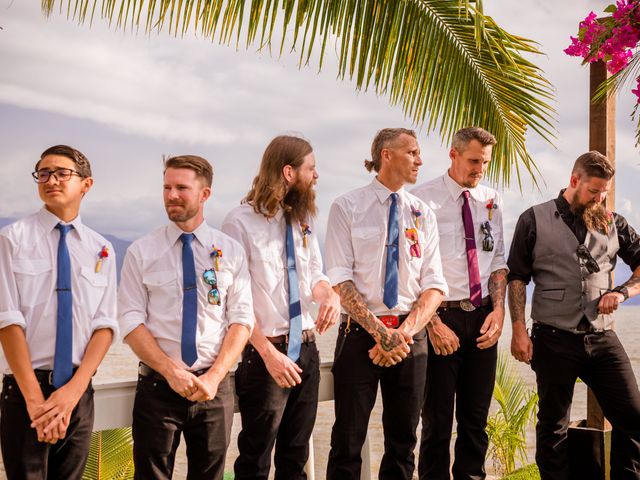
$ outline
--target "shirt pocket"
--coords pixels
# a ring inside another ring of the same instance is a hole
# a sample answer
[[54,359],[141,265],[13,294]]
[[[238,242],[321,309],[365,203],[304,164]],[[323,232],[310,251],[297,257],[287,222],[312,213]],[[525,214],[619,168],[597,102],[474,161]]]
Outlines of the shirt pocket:
[[[233,274],[230,272],[222,270],[223,271],[216,271],[217,284],[217,288],[219,292],[220,298],[220,307],[224,307],[226,303],[226,299],[228,290],[233,284]],[[206,283],[207,294],[211,290],[212,286]],[[207,305],[211,307],[217,307],[216,305],[210,304],[207,299]]]
[[51,298],[52,278],[52,264],[50,260],[46,259],[15,259],[12,264],[12,268],[16,281],[20,306],[28,308],[32,308],[47,301]]
[[[352,241],[354,257],[354,263],[356,267],[363,264],[366,265],[379,261],[381,252],[384,248],[386,237],[386,233],[379,227],[360,227],[352,229]],[[401,236],[404,233],[400,232]]]
[[102,300],[108,281],[105,275],[95,272],[95,270],[85,266],[80,269],[80,276],[78,284],[79,294],[73,296],[79,300],[79,305],[88,311],[89,316],[93,318]]
[[147,290],[149,298],[149,304],[154,305],[154,309],[158,311],[166,312],[175,310],[177,306],[181,306],[182,302],[181,288],[178,288],[177,273],[175,270],[166,270],[164,271],[145,272],[143,275],[143,283]]

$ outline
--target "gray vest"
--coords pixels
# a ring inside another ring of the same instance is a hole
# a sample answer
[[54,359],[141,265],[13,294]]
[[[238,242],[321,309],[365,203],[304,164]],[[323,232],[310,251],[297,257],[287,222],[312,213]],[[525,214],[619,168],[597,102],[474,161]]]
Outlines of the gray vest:
[[619,246],[615,221],[611,226],[607,235],[596,232],[587,231],[585,244],[600,267],[599,273],[591,273],[582,265],[576,253],[579,243],[571,229],[567,226],[557,211],[555,200],[533,206],[536,225],[536,241],[533,253],[533,280],[535,284],[531,315],[534,321],[554,326],[560,329],[575,332],[581,318],[586,317],[595,330],[611,329],[613,322],[613,315],[598,315],[597,308],[600,296],[612,287],[611,273],[616,265],[616,256]]

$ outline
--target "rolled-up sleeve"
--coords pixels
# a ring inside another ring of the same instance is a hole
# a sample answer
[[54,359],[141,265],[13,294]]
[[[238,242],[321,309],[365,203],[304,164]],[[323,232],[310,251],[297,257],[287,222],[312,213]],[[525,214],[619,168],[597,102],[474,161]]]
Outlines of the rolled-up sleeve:
[[19,295],[15,275],[13,271],[13,247],[9,238],[4,235],[0,234],[0,329],[13,325],[18,325],[25,330],[26,326],[26,321],[19,307]]
[[131,246],[127,251],[122,267],[120,285],[118,291],[118,318],[121,334],[123,339],[137,327],[146,323],[147,315],[148,297],[148,293],[142,279],[142,266],[141,261],[133,250]]
[[[496,229],[497,234],[495,238],[495,253],[491,263],[491,272],[494,272],[498,270],[504,269],[508,270],[508,266],[505,257],[504,234],[503,220],[501,211],[501,215],[496,215]],[[501,197],[496,192],[496,205],[503,205]]]
[[424,224],[425,228],[425,244],[423,250],[423,259],[420,278],[420,285],[421,293],[429,289],[437,289],[443,292],[446,297],[449,293],[447,283],[445,278],[443,272],[439,248],[439,238],[436,218],[434,212],[424,204],[425,220]]
[[110,256],[109,261],[106,266],[108,268],[107,275],[107,285],[95,314],[92,320],[92,331],[105,328],[111,329],[113,333],[113,340],[119,337],[119,326],[117,314],[118,309],[117,302],[117,289],[116,266],[116,261],[115,252],[112,245],[108,245]]
[[351,238],[351,223],[349,218],[340,202],[336,200],[333,204],[330,210],[325,246],[325,256],[327,267],[327,272],[331,285],[334,286],[349,280],[353,281],[353,273],[354,255]]
[[237,244],[238,251],[237,258],[237,266],[233,274],[233,282],[227,290],[225,315],[229,324],[238,324],[246,326],[251,332],[255,324],[255,318],[253,310],[253,305],[251,285],[247,259],[243,249]]

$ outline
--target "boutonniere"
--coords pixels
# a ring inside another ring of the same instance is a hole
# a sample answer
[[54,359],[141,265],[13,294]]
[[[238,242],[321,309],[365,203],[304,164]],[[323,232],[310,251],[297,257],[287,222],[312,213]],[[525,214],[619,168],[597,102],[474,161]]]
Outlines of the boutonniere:
[[498,209],[498,206],[494,199],[491,199],[486,205],[486,207],[488,211],[488,217],[489,221],[491,221],[493,216],[493,211]]
[[301,223],[300,225],[303,243],[303,248],[308,248],[308,245],[307,236],[311,235],[312,232],[309,225]]
[[609,228],[613,225],[614,221],[613,214],[611,211],[607,211],[607,223],[609,227]]
[[109,248],[105,245],[104,245],[98,254],[98,259],[95,268],[95,273],[99,273],[102,267],[103,261],[104,259],[108,258],[109,254]]
[[222,250],[215,247],[215,245],[212,245],[212,250],[209,257],[213,258],[215,269],[217,271],[219,271],[220,266],[220,260],[222,257]]
[[416,228],[420,228],[420,217],[422,216],[422,212],[416,208],[412,205],[411,208],[411,212],[414,218],[414,223]]
[[414,228],[407,229],[405,231],[405,235],[407,239],[410,243],[410,249],[409,249],[411,257],[420,258],[421,256],[421,248],[419,242],[418,231]]

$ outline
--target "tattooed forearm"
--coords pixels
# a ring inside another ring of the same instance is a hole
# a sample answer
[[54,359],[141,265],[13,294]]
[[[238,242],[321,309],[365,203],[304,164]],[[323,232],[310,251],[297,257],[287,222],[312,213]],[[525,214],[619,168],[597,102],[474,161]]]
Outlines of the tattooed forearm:
[[632,297],[636,295],[640,294],[640,266],[632,272],[632,276],[622,285],[628,288],[629,293],[629,297]]
[[365,302],[352,281],[346,281],[335,287],[337,292],[340,296],[342,306],[349,316],[364,328],[385,351],[389,351],[402,343],[403,337],[397,332],[391,331],[375,316],[368,309]]
[[509,283],[508,294],[508,302],[512,323],[520,322],[525,323],[526,284],[519,280],[514,280]]
[[491,273],[488,284],[489,293],[491,298],[494,309],[499,308],[504,308],[504,304],[506,292],[507,280],[507,269],[500,269]]

